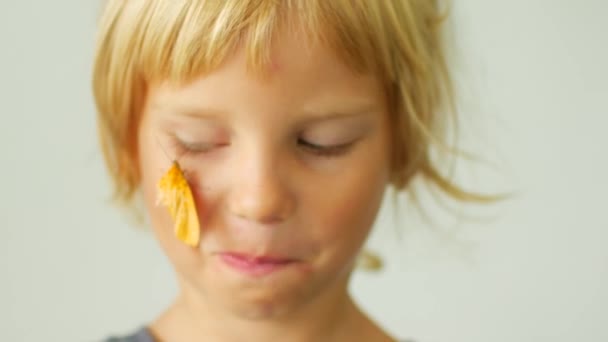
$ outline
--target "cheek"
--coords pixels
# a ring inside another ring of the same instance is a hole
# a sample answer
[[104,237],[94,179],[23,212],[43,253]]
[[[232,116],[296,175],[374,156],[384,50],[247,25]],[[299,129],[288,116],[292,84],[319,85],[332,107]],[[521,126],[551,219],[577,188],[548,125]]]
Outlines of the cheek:
[[350,257],[354,257],[366,239],[373,225],[382,200],[385,184],[382,180],[371,173],[365,174],[353,173],[341,178],[340,183],[327,187],[334,190],[321,192],[314,196],[316,199],[314,208],[308,213],[317,219],[311,226],[316,227],[314,232],[316,241],[326,250],[337,258],[341,259]]
[[166,209],[156,205],[157,195],[157,183],[163,175],[171,166],[166,157],[160,156],[157,151],[150,143],[151,139],[144,128],[140,133],[139,150],[139,165],[141,180],[141,188],[145,203],[146,209],[149,215],[153,228],[157,229],[157,227],[165,226],[170,218]]

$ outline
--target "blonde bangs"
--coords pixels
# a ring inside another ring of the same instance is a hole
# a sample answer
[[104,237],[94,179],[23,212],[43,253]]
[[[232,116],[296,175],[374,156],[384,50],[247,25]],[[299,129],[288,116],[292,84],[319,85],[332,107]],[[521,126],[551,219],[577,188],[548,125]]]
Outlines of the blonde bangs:
[[[109,1],[115,5],[108,7],[101,23],[100,46],[108,52],[109,74],[118,69],[124,72],[126,66],[149,82],[160,80],[184,82],[214,70],[238,48],[244,46],[251,68],[262,68],[268,65],[273,42],[279,30],[303,31],[309,43],[320,42],[335,51],[342,61],[357,70],[381,69],[384,75],[394,80],[396,76],[390,42],[393,37],[397,38],[401,33],[394,29],[390,33],[384,21],[398,9],[377,2],[342,0],[333,1],[317,0],[260,0],[256,1],[238,0],[208,0],[192,1],[133,0],[128,1]],[[425,56],[417,56],[416,41],[406,43],[408,64],[421,66]],[[393,28],[397,29],[403,25],[396,16]]]

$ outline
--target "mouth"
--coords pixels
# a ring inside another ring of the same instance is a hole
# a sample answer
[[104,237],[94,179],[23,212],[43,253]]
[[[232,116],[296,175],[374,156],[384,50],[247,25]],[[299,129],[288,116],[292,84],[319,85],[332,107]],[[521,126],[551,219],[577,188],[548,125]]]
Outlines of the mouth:
[[299,261],[296,259],[280,256],[264,255],[256,256],[232,252],[225,252],[217,254],[222,262],[231,269],[247,276],[258,277],[263,276],[282,271],[294,265]]

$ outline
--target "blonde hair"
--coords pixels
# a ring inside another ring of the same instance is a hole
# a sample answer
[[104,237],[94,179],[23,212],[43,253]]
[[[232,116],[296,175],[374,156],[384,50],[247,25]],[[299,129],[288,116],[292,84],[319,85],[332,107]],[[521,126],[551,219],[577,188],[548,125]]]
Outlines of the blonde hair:
[[158,81],[187,82],[214,69],[239,47],[245,47],[250,65],[255,70],[267,65],[274,35],[284,27],[300,28],[310,37],[335,51],[341,60],[356,71],[375,73],[383,81],[390,101],[393,139],[391,184],[398,190],[405,190],[413,177],[419,175],[452,197],[465,200],[478,200],[484,198],[462,190],[438,171],[431,158],[432,146],[447,150],[445,124],[453,113],[444,109],[454,109],[452,83],[446,60],[442,27],[446,17],[438,1],[430,0],[255,0],[108,0],[101,18],[93,76],[94,95],[98,112],[98,126],[102,150],[115,187],[115,198],[129,203],[139,186],[140,178],[137,163],[137,127],[148,83]]

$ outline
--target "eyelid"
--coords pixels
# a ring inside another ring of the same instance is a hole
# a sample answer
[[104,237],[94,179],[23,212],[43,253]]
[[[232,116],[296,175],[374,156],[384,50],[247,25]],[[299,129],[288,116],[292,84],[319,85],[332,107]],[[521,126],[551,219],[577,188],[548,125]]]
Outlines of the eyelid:
[[356,120],[352,121],[348,120],[346,121],[340,121],[320,123],[312,126],[309,126],[302,130],[301,136],[310,141],[324,142],[325,143],[320,143],[317,145],[340,145],[344,143],[358,139],[368,134],[373,130],[374,124],[367,120]]
[[214,148],[218,146],[222,146],[222,144],[209,143],[199,142],[189,142],[184,139],[179,137],[174,133],[170,133],[169,135],[171,143],[179,155],[180,154],[190,154],[207,153]]
[[299,139],[298,142],[303,143],[304,147],[311,153],[315,155],[328,158],[339,157],[346,154],[350,152],[354,147],[361,139],[357,139],[344,143],[340,144],[326,145],[318,145],[307,141],[303,139]]
[[202,142],[192,142],[180,141],[180,142],[183,146],[189,150],[198,152],[201,151],[205,151],[210,149],[219,145],[219,144],[208,143]]

